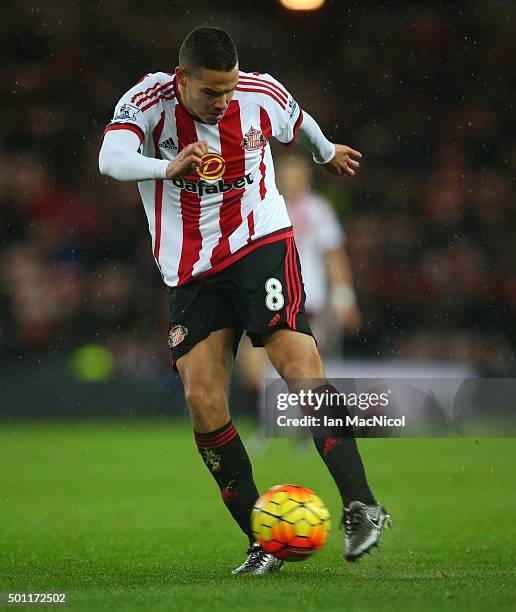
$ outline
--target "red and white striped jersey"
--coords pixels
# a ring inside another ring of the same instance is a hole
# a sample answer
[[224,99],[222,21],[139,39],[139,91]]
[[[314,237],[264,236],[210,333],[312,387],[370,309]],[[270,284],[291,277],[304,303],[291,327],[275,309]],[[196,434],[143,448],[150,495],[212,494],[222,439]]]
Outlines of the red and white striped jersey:
[[113,119],[105,131],[123,129],[134,131],[141,140],[140,154],[150,157],[173,160],[186,145],[199,140],[207,140],[209,153],[205,158],[198,174],[173,180],[140,181],[139,188],[148,220],[154,256],[165,283],[172,287],[218,272],[261,244],[275,241],[292,235],[291,224],[284,200],[277,190],[269,141],[272,136],[284,144],[292,143],[303,117],[300,107],[279,82],[267,74],[241,72],[235,93],[223,118],[217,125],[204,124],[191,115],[182,103],[174,75],[159,72],[147,75],[124,95],[117,104]]

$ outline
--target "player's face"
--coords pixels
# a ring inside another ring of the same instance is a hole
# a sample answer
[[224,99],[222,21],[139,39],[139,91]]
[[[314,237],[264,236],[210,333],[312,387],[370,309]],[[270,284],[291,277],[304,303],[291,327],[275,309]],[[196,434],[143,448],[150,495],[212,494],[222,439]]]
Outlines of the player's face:
[[238,81],[239,73],[238,63],[232,71],[226,72],[205,69],[201,69],[197,72],[191,74],[181,67],[176,68],[176,74],[180,85],[183,101],[188,110],[203,122],[214,125],[221,120],[228,107]]
[[294,199],[310,190],[311,172],[311,168],[305,159],[297,156],[291,156],[282,159],[276,169],[276,173],[277,183],[281,193],[288,199]]

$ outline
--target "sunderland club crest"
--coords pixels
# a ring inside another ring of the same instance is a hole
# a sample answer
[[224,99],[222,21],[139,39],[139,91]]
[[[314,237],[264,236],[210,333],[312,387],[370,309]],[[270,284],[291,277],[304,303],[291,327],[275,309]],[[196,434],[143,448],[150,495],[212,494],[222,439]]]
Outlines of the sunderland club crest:
[[256,129],[251,126],[249,130],[244,136],[241,145],[244,150],[251,151],[258,150],[266,146],[267,140],[263,134],[260,130]]
[[173,326],[170,330],[168,340],[168,345],[170,349],[177,347],[186,337],[188,333],[188,329],[184,326],[179,324]]

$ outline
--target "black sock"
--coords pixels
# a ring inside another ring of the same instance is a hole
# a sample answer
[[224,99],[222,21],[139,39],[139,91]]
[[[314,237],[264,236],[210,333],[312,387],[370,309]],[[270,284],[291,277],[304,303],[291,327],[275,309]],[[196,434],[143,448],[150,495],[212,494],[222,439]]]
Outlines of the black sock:
[[[351,501],[357,500],[369,505],[377,503],[368,485],[363,464],[358,450],[352,426],[347,425],[331,436],[320,438],[314,438],[314,443],[336,484],[341,495],[344,506],[348,506]],[[336,409],[334,404],[323,403],[323,409],[328,416],[345,418],[349,413],[346,407],[341,404]],[[331,385],[324,385],[314,390],[318,395],[324,393],[330,394],[339,392]]]
[[204,462],[217,482],[224,502],[231,514],[242,530],[248,537],[251,543],[254,539],[251,534],[250,523],[251,511],[259,495],[253,479],[251,463],[244,446],[233,423],[229,421],[226,425],[212,432],[206,433],[200,433],[194,432],[196,444]]

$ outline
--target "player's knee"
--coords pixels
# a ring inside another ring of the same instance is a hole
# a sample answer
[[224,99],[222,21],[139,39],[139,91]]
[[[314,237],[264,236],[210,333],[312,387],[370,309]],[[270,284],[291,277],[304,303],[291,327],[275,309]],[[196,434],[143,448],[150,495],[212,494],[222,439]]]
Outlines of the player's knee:
[[292,363],[286,364],[283,370],[282,377],[285,380],[302,380],[306,379],[323,380],[325,379],[324,371],[321,364],[320,364],[315,360],[307,360],[301,363]]
[[280,374],[284,380],[305,379],[311,378],[314,379],[322,379],[325,377],[323,365],[317,350],[300,353],[296,351],[292,351],[286,354],[282,364]]
[[212,380],[207,380],[199,379],[192,382],[185,387],[185,396],[191,413],[193,418],[201,419],[205,416],[209,418],[227,411],[227,394],[220,384]]

